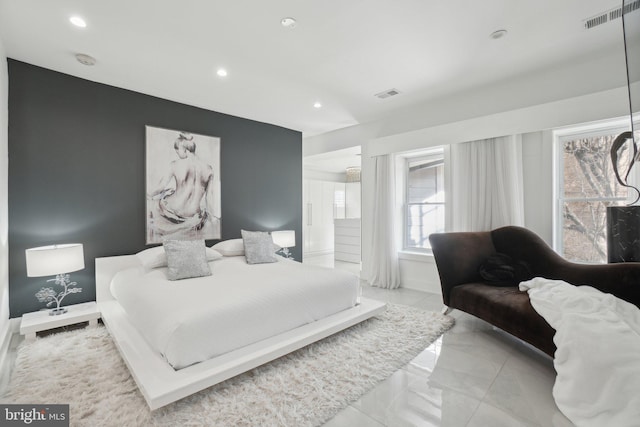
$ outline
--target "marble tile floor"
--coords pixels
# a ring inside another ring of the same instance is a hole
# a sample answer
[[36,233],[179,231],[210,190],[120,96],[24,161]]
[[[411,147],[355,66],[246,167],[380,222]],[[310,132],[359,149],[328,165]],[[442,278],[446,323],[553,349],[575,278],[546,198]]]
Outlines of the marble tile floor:
[[[326,423],[324,427],[395,427],[418,426],[467,427],[550,427],[574,426],[558,409],[552,397],[552,389],[555,379],[552,358],[481,320],[456,309],[449,314],[457,320],[455,326],[422,352],[412,361]],[[388,290],[370,287],[363,280],[363,296],[392,303],[408,305],[439,312],[443,307],[441,296],[409,289]],[[334,262],[332,254],[305,258],[305,263],[344,269],[359,274],[359,264]]]
[[[552,359],[535,349],[481,320],[455,309],[450,315],[456,319],[456,325],[422,352],[412,361],[326,423],[324,427],[394,427],[415,426],[488,427],[547,426],[561,427],[574,425],[557,409],[551,393],[555,378]],[[403,304],[438,311],[443,307],[440,295],[431,294],[408,289],[387,290],[364,285],[363,296],[398,304]]]

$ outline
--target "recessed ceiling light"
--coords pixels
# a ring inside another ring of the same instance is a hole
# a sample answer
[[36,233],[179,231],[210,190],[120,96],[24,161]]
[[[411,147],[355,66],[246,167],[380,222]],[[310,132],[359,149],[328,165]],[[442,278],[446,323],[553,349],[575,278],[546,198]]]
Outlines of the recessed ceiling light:
[[318,109],[322,108],[322,104],[319,102],[315,102],[313,105],[314,108]]
[[69,21],[74,25],[78,27],[85,28],[87,25],[84,19],[78,16],[73,16],[69,18]]
[[283,27],[291,29],[296,27],[297,23],[296,19],[291,17],[286,17],[281,20],[281,24]]
[[497,30],[490,34],[490,38],[493,39],[499,39],[505,37],[507,34],[507,30],[501,29],[503,30]]
[[95,65],[96,61],[92,56],[85,54],[78,53],[75,56],[78,62],[82,64],[87,66],[91,66]]
[[221,68],[217,70],[216,74],[220,77],[226,77],[228,75],[228,71],[227,73],[226,69]]

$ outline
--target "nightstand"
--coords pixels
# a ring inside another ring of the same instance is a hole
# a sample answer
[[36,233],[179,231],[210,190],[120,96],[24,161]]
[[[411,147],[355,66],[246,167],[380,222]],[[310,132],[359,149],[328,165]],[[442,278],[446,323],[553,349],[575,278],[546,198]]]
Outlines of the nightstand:
[[89,321],[89,326],[93,327],[97,326],[97,322],[101,315],[97,307],[96,302],[88,302],[86,303],[65,306],[68,312],[60,315],[50,315],[48,310],[43,310],[36,312],[23,314],[20,329],[20,334],[25,335],[26,340],[34,340],[37,332]]

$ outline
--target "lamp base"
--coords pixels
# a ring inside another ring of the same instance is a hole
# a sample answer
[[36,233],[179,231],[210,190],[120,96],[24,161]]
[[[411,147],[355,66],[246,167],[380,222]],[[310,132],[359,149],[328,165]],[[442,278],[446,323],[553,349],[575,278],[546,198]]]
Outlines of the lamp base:
[[49,311],[49,314],[50,316],[59,315],[66,313],[67,313],[67,309],[63,307],[58,307],[60,308],[56,308]]
[[289,248],[285,247],[284,246],[281,250],[284,257],[288,259],[292,259],[293,258],[291,252],[290,254]]
[[607,254],[609,263],[628,262],[636,262],[640,261],[640,242],[638,238],[640,231],[640,206],[635,205],[633,206],[613,206],[607,207]]

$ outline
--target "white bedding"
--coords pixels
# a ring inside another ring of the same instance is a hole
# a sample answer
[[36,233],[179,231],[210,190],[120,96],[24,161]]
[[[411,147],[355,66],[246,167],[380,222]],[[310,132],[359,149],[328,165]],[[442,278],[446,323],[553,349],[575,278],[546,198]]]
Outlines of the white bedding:
[[535,278],[529,281],[520,283],[520,290],[527,290],[533,307],[556,331],[553,342],[558,346],[553,360],[557,375],[553,390],[554,398],[560,410],[577,426],[605,426],[628,427],[640,425],[640,309],[634,305],[588,286],[573,286],[563,281]]
[[210,263],[212,276],[174,281],[166,280],[166,267],[147,271],[140,267],[127,269],[116,274],[111,283],[111,293],[124,309],[133,324],[146,338],[151,347],[158,351],[176,370],[292,329],[354,306],[358,295],[359,279],[349,272],[306,265],[280,258],[277,263],[248,265],[243,257],[227,257]]

